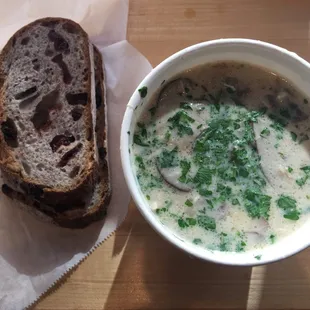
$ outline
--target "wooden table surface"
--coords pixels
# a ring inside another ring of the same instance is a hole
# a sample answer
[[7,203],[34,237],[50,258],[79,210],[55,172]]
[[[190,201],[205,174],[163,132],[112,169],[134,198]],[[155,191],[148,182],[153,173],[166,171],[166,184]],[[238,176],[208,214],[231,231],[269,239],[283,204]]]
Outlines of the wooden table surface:
[[[306,250],[295,256],[279,263],[253,268],[248,267],[242,268],[222,266],[203,262],[190,258],[169,244],[156,234],[141,216],[132,203],[127,218],[121,228],[67,277],[62,283],[52,290],[34,308],[38,310],[99,309],[263,309],[310,309],[310,249]],[[155,65],[171,54],[189,45],[211,39],[229,37],[243,37],[264,40],[292,50],[310,61],[310,52],[309,41],[310,1],[304,0],[146,0],[131,0],[130,4],[128,28],[128,40]]]

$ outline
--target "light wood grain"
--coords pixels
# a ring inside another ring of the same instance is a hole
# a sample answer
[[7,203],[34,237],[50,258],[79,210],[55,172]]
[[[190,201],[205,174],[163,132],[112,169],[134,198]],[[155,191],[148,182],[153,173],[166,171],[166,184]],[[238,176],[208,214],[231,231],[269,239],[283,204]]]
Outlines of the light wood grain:
[[[131,205],[128,217],[118,232],[107,241],[89,257],[60,285],[36,305],[36,310],[103,309],[280,309],[310,309],[310,250],[306,250],[299,254],[284,261],[266,266],[251,268],[243,268],[229,267],[205,263],[191,258],[173,247],[156,234],[140,215],[135,206]],[[128,28],[128,40],[148,58],[154,66],[166,57],[180,49],[195,43],[216,38],[231,37],[243,37],[259,39],[274,43],[294,51],[310,61],[309,35],[310,1],[294,0],[207,0],[203,1],[191,0],[131,0]]]

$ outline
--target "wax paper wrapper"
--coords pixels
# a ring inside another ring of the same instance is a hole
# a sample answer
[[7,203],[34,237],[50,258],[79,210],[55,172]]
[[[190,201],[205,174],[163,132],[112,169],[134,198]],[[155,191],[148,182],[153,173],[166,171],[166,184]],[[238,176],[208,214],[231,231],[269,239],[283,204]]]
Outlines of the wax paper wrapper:
[[40,221],[15,206],[16,202],[12,202],[4,196],[0,194],[0,310],[23,309],[31,304],[36,300],[50,287],[67,272],[114,232],[126,217],[130,196],[125,183],[121,167],[119,149],[119,139],[122,117],[129,98],[134,89],[142,79],[151,69],[149,62],[132,47],[126,40],[126,36],[128,12],[128,0],[91,0],[87,1],[61,0],[46,1],[38,0],[13,0],[7,1],[3,0],[0,13],[0,48],[2,48],[14,32],[26,24],[36,19],[48,16],[69,18],[79,23],[86,30],[92,41],[100,50],[103,56],[106,74],[108,113],[109,153],[113,194],[105,222],[97,222],[82,230],[72,230],[60,228]]

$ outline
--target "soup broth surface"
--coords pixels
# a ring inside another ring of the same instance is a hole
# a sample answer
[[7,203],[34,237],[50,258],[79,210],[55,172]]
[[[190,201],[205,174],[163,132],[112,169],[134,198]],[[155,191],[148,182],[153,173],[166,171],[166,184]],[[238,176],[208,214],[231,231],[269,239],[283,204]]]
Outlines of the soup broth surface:
[[258,249],[277,242],[305,223],[309,219],[310,209],[310,158],[309,154],[310,142],[309,104],[306,96],[280,76],[256,66],[234,62],[220,62],[200,66],[184,72],[163,83],[159,90],[146,105],[145,111],[139,118],[133,139],[132,155],[138,181],[150,207],[164,225],[168,227],[181,238],[189,241],[198,246],[212,250],[240,252]]

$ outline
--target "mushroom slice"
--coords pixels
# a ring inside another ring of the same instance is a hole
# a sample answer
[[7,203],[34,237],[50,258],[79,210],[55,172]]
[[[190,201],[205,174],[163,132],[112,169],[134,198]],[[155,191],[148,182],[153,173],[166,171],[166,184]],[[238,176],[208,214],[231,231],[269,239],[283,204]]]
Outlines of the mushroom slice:
[[187,78],[179,78],[167,83],[160,92],[157,101],[157,105],[167,102],[176,101],[179,103],[185,98],[190,99],[194,99],[198,100],[204,98],[206,91],[201,85],[197,84],[191,80]]
[[181,168],[177,166],[175,167],[165,168],[161,168],[159,164],[156,164],[157,168],[160,174],[165,181],[174,188],[184,192],[190,192],[192,189],[188,184],[180,182],[179,179],[182,173],[181,170]]
[[262,102],[266,107],[271,108],[272,112],[281,117],[288,118],[293,122],[300,122],[308,119],[308,115],[304,112],[302,110],[299,105],[294,102],[294,98],[287,90],[283,90],[275,94],[268,94],[264,96]]
[[253,220],[251,224],[251,228],[249,228],[246,232],[245,230],[245,234],[247,238],[247,243],[250,245],[254,245],[263,241],[266,237],[266,233],[269,227],[268,223],[265,219],[261,218],[262,219]]

